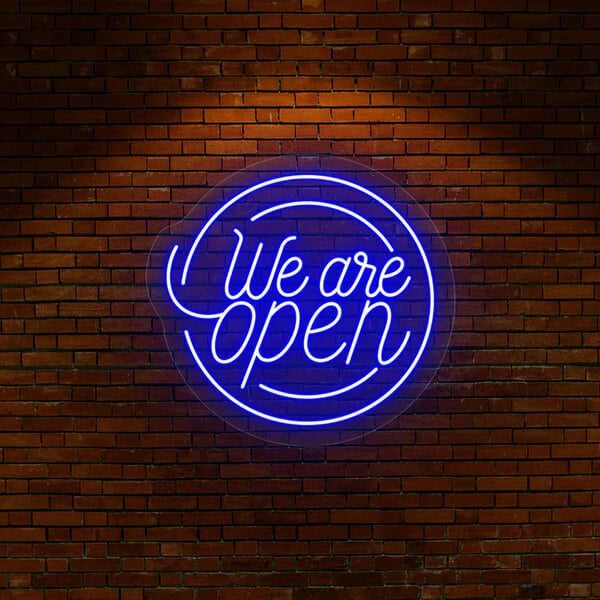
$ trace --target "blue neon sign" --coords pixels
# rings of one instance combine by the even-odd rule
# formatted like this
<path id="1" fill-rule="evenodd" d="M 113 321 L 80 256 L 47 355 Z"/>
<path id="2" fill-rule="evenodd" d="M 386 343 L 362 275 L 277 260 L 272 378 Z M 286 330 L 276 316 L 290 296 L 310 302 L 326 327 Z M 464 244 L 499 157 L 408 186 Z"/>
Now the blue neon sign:
<path id="1" fill-rule="evenodd" d="M 378 193 L 347 179 L 322 174 L 298 173 L 266 179 L 239 192 L 217 208 L 192 238 L 183 239 L 170 246 L 164 272 L 167 294 L 181 322 L 179 330 L 194 364 L 221 395 L 247 414 L 281 425 L 312 428 L 344 422 L 369 413 L 402 391 L 416 371 L 431 339 L 436 313 L 434 275 L 425 246 L 407 219 Z"/>

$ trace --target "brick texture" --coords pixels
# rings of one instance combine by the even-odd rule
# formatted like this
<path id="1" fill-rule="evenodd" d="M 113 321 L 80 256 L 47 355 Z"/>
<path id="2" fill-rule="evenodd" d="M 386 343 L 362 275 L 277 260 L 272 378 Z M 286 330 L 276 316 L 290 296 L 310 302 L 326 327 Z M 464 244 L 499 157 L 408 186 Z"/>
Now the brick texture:
<path id="1" fill-rule="evenodd" d="M 0 4 L 0 267 L 0 597 L 4 600 L 254 600 L 517 599 L 600 598 L 599 261 L 600 4 L 595 0 L 3 0 Z M 455 270 L 458 315 L 446 360 L 423 398 L 386 428 L 353 443 L 316 449 L 276 448 L 227 428 L 190 395 L 173 365 L 144 285 L 147 254 L 158 230 L 188 213 L 200 189 L 260 158 L 283 154 L 347 156 L 374 167 L 408 188 L 443 232 Z"/>

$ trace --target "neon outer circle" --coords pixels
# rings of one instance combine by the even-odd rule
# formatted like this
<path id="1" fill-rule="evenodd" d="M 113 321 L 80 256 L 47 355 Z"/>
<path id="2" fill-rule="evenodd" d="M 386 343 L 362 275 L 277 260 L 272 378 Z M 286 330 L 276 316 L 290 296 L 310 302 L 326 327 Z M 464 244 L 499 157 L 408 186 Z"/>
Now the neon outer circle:
<path id="1" fill-rule="evenodd" d="M 424 336 L 415 358 L 399 380 L 388 390 L 375 400 L 353 412 L 332 418 L 316 420 L 306 420 L 288 419 L 265 413 L 255 409 L 241 401 L 224 389 L 207 369 L 197 353 L 188 330 L 184 330 L 184 336 L 195 362 L 214 387 L 229 400 L 247 412 L 261 418 L 280 424 L 312 427 L 334 424 L 355 418 L 371 410 L 383 402 L 401 386 L 415 369 L 423 354 L 432 330 L 434 314 L 434 301 L 435 297 L 433 277 L 430 265 L 422 245 L 416 234 L 404 217 L 385 200 L 373 192 L 355 183 L 336 177 L 313 174 L 297 174 L 269 179 L 244 190 L 226 203 L 208 220 L 195 239 L 186 258 L 181 278 L 181 285 L 185 285 L 193 255 L 205 234 L 220 215 L 237 202 L 257 190 L 284 182 L 306 180 L 323 181 L 342 185 L 358 191 L 375 200 L 390 212 L 401 223 L 416 245 L 426 270 L 429 295 L 429 307 L 427 323 Z M 187 309 L 177 301 L 170 280 L 172 265 L 179 246 L 174 245 L 168 261 L 166 282 L 170 297 L 181 311 L 192 316 L 201 316 Z"/>

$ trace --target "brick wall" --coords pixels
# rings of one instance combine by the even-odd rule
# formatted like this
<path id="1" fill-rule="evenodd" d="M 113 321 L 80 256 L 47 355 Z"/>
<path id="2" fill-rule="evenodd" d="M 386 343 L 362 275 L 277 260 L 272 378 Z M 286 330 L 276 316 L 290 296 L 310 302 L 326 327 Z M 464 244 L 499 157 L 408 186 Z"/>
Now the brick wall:
<path id="1" fill-rule="evenodd" d="M 594 0 L 3 0 L 0 6 L 1 233 L 0 472 L 0 597 L 4 600 L 372 600 L 410 598 L 600 598 L 600 465 L 598 203 L 600 4 Z M 157 231 L 188 213 L 201 190 L 257 159 L 282 154 L 351 156 L 401 182 L 431 215 L 444 236 L 456 273 L 457 316 L 447 358 L 428 394 L 389 426 L 350 444 L 310 449 L 273 447 L 222 425 L 184 386 L 172 361 L 144 287 L 147 255 Z"/>

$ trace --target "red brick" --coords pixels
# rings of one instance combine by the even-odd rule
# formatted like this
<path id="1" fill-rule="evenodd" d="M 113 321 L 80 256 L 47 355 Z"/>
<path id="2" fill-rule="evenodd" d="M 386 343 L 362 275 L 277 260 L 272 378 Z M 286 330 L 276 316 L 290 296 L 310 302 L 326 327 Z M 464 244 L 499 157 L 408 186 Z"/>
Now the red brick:
<path id="1" fill-rule="evenodd" d="M 255 113 L 253 109 L 242 109 L 244 108 L 237 109 L 230 108 L 226 109 L 204 109 L 204 115 L 207 122 L 218 122 L 251 123 L 255 121 Z"/>

